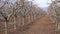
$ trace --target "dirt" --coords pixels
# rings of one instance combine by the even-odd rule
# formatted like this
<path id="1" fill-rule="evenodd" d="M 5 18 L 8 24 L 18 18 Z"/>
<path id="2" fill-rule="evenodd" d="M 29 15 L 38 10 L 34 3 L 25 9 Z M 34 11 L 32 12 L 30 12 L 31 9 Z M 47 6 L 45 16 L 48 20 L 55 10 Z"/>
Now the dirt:
<path id="1" fill-rule="evenodd" d="M 33 25 L 29 27 L 31 28 L 26 31 L 20 32 L 20 31 L 17 33 L 22 34 L 56 34 L 55 29 L 55 22 L 54 24 L 48 15 L 47 15 L 43 17 L 38 19 L 38 20 L 35 21 L 34 25 Z"/>
<path id="2" fill-rule="evenodd" d="M 45 15 L 44 17 L 40 18 L 39 18 L 34 22 L 35 23 L 29 26 L 28 24 L 26 27 L 28 26 L 30 28 L 28 28 L 24 31 L 22 31 L 18 30 L 22 28 L 17 28 L 17 30 L 14 30 L 12 25 L 11 29 L 12 27 L 12 29 L 10 33 L 8 34 L 56 34 L 55 29 L 55 23 L 51 22 L 53 21 L 51 20 L 49 15 Z M 5 30 L 1 31 L 0 30 L 0 34 L 5 34 L 4 31 Z M 25 29 L 24 27 L 23 29 Z M 15 31 L 12 31 L 13 30 Z"/>

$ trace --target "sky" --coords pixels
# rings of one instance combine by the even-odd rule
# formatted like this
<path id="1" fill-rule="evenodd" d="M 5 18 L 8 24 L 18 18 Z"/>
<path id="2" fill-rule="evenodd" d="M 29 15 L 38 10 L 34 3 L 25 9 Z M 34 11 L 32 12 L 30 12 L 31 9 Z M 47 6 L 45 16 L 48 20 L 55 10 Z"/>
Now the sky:
<path id="1" fill-rule="evenodd" d="M 33 0 L 33 1 L 34 4 L 46 11 L 48 10 L 48 6 L 52 3 L 51 0 Z M 28 1 L 32 1 L 32 0 L 30 0 Z M 46 9 L 45 10 L 45 8 L 46 8 Z"/>
<path id="2" fill-rule="evenodd" d="M 33 0 L 33 3 L 37 5 L 39 7 L 43 7 L 41 8 L 48 7 L 51 2 L 51 0 Z M 32 0 L 28 0 L 30 1 Z"/>

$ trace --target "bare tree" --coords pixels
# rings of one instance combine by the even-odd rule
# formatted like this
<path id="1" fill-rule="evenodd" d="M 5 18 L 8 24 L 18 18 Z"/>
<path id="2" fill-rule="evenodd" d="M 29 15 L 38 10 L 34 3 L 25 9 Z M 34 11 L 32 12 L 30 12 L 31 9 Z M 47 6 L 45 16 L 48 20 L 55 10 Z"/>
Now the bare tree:
<path id="1" fill-rule="evenodd" d="M 4 0 L 4 4 L 0 7 L 0 14 L 4 17 L 5 21 L 5 34 L 8 34 L 8 22 L 11 17 L 11 16 L 15 15 L 17 9 L 19 10 L 20 7 L 18 8 L 16 8 L 16 5 L 11 3 L 11 2 L 8 1 L 10 0 L 6 0 L 5 2 Z M 15 24 L 15 19 L 14 22 Z M 14 7 L 14 5 L 15 5 L 15 6 Z"/>
<path id="2" fill-rule="evenodd" d="M 14 27 L 14 31 L 15 30 L 17 29 L 17 26 L 21 27 L 19 28 L 20 30 L 24 30 L 25 28 L 25 26 L 29 25 L 29 24 L 34 22 L 34 21 L 38 19 L 36 18 L 40 18 L 40 17 L 45 15 L 45 12 L 41 9 L 35 6 L 35 4 L 34 6 L 32 2 L 28 2 L 27 0 L 16 0 L 15 3 L 10 2 L 10 0 L 6 0 L 6 2 L 5 0 L 3 4 L 0 8 L 0 13 L 3 17 L 5 20 L 5 31 L 6 29 L 5 34 L 8 34 L 8 25 L 9 21 L 13 16 L 14 18 L 13 17 L 14 23 L 14 25 L 13 23 Z M 15 20 L 18 18 L 19 21 Z M 19 25 L 16 24 L 18 23 Z"/>
<path id="3" fill-rule="evenodd" d="M 56 25 L 56 29 L 58 29 L 58 25 L 60 22 L 60 3 L 59 5 L 60 1 L 56 0 L 57 1 L 53 1 L 51 5 L 49 7 L 48 13 L 51 17 L 53 21 Z"/>

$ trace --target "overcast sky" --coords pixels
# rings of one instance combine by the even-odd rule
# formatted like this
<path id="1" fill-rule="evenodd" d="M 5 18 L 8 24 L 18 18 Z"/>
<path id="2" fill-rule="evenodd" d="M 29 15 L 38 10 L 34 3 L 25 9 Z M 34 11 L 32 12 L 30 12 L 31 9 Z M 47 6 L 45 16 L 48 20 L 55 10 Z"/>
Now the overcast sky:
<path id="1" fill-rule="evenodd" d="M 48 7 L 50 5 L 47 3 L 51 3 L 51 0 L 33 0 L 34 1 L 32 2 L 40 7 Z M 28 0 L 30 1 L 32 0 L 30 0 Z"/>
<path id="2" fill-rule="evenodd" d="M 35 5 L 36 4 L 38 6 L 43 8 L 44 7 L 48 7 L 50 5 L 47 3 L 51 3 L 51 0 L 35 0 L 33 1 Z"/>
<path id="3" fill-rule="evenodd" d="M 52 3 L 51 0 L 33 0 L 33 1 L 34 4 L 46 11 L 47 11 L 49 5 Z M 32 0 L 30 0 L 28 1 L 32 1 Z"/>

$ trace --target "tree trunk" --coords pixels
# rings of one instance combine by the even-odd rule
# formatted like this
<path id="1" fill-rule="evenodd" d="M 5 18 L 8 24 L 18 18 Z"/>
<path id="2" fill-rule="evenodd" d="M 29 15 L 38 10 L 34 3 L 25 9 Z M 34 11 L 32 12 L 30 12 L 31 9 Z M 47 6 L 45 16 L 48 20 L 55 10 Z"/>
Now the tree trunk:
<path id="1" fill-rule="evenodd" d="M 8 23 L 9 22 L 5 21 L 5 34 L 8 34 Z"/>
<path id="2" fill-rule="evenodd" d="M 56 32 L 58 29 L 58 22 L 56 20 L 55 24 L 56 22 Z"/>
<path id="3" fill-rule="evenodd" d="M 14 16 L 14 30 L 16 30 L 16 18 Z"/>

